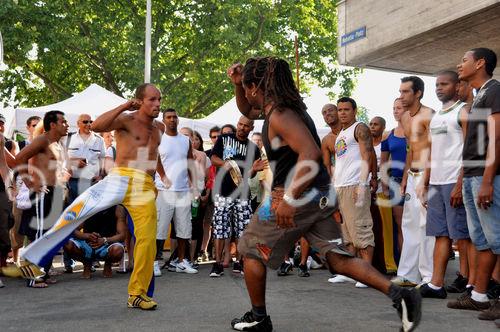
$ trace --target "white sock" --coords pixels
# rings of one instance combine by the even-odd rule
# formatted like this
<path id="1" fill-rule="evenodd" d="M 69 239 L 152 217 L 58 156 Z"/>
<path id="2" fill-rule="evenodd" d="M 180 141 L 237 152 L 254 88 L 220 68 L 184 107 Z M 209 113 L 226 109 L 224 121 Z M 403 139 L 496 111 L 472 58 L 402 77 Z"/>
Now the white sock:
<path id="1" fill-rule="evenodd" d="M 466 287 L 467 288 L 469 288 L 474 287 L 470 284 L 467 284 Z"/>
<path id="2" fill-rule="evenodd" d="M 429 281 L 428 285 L 431 289 L 435 290 L 439 290 L 443 287 L 439 287 L 434 285 L 430 282 Z"/>
<path id="3" fill-rule="evenodd" d="M 486 294 L 482 294 L 477 292 L 473 290 L 471 293 L 471 297 L 474 301 L 481 302 L 488 302 L 488 298 Z"/>

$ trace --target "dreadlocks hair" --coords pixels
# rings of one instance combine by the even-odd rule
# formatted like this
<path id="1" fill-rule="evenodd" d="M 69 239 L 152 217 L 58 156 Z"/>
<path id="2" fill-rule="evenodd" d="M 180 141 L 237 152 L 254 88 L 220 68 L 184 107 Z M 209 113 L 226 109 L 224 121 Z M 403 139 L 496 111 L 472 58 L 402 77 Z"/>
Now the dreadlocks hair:
<path id="1" fill-rule="evenodd" d="M 258 89 L 262 90 L 264 94 L 264 104 L 268 101 L 272 101 L 275 108 L 288 108 L 296 112 L 303 119 L 307 108 L 301 97 L 293 79 L 289 65 L 285 60 L 274 57 L 254 57 L 247 60 L 243 69 L 243 83 L 249 87 L 252 83 L 256 85 Z"/>

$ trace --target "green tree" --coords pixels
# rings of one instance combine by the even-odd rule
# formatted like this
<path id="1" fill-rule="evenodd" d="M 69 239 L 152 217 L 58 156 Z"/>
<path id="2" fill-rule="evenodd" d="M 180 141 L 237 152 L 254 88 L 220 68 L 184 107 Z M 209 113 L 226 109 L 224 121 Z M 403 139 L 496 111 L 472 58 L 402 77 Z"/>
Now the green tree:
<path id="1" fill-rule="evenodd" d="M 317 84 L 322 87 L 336 89 L 341 95 L 349 95 L 353 87 L 356 70 L 340 68 L 337 63 L 337 35 L 336 2 L 329 0 L 181 0 L 161 1 L 157 0 L 153 2 L 152 47 L 152 70 L 151 81 L 159 86 L 163 94 L 163 105 L 176 108 L 185 116 L 200 117 L 215 110 L 232 96 L 232 88 L 226 76 L 226 68 L 232 63 L 257 55 L 273 55 L 285 58 L 295 68 L 293 35 L 299 34 L 300 69 L 301 82 L 306 82 L 300 90 L 307 90 L 306 84 Z M 82 90 L 91 83 L 97 83 L 119 95 L 129 97 L 134 88 L 143 81 L 144 50 L 145 0 L 3 0 L 0 9 L 0 28 L 4 41 L 4 60 L 9 67 L 0 74 L 0 98 L 5 102 L 15 94 L 15 104 L 25 106 L 34 106 L 59 101 L 70 96 L 72 92 Z"/>

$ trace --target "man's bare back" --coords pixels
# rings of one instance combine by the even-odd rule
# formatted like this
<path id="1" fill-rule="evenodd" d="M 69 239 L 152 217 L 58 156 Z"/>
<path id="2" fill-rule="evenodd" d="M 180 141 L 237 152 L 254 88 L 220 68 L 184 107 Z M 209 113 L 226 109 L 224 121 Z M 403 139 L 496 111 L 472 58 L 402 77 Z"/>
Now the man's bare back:
<path id="1" fill-rule="evenodd" d="M 323 158 L 323 162 L 331 178 L 334 173 L 334 163 L 333 161 L 335 157 L 335 143 L 337 136 L 337 135 L 332 132 L 330 132 L 322 139 L 321 146 L 322 154 Z"/>

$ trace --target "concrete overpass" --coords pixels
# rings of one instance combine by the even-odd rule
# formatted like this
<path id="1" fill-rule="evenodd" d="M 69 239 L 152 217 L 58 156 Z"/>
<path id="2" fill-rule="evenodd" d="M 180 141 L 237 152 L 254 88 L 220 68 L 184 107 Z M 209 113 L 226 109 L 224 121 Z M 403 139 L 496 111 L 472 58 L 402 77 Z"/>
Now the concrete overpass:
<path id="1" fill-rule="evenodd" d="M 500 0 L 451 0 L 440 2 L 433 0 L 345 0 L 339 2 L 338 8 L 339 62 L 344 65 L 431 75 L 445 69 L 454 69 L 466 50 L 476 47 L 487 47 L 494 50 L 500 58 Z M 500 79 L 500 70 L 497 66 L 495 77 Z"/>

